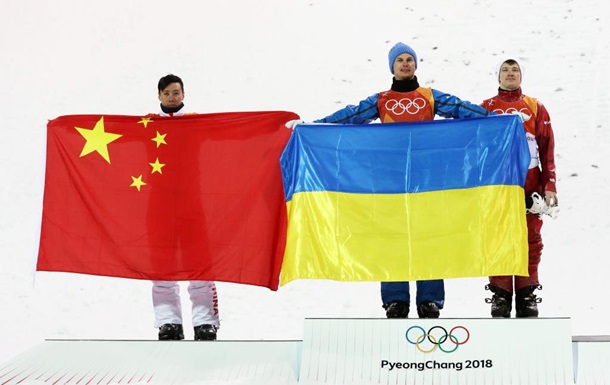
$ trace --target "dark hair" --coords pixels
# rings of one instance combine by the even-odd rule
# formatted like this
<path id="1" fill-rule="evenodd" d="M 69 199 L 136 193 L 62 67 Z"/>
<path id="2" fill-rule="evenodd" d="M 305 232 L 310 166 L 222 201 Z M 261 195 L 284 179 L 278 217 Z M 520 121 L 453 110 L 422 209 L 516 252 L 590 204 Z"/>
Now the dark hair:
<path id="1" fill-rule="evenodd" d="M 160 79 L 158 83 L 158 91 L 159 93 L 163 91 L 166 87 L 172 83 L 179 83 L 182 91 L 184 92 L 184 87 L 183 82 L 181 78 L 177 76 L 172 74 L 168 74 Z"/>
<path id="2" fill-rule="evenodd" d="M 519 64 L 516 60 L 512 59 L 508 59 L 506 60 L 501 64 L 515 65 L 514 64 L 520 65 Z"/>

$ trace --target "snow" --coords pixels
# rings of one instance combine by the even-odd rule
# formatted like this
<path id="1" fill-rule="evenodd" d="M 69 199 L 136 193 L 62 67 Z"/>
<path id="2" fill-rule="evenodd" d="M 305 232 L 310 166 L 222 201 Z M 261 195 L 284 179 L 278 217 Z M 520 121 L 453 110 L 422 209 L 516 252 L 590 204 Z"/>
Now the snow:
<path id="1" fill-rule="evenodd" d="M 0 25 L 1 127 L 0 153 L 3 181 L 0 188 L 0 309 L 0 363 L 48 339 L 155 339 L 149 282 L 59 273 L 33 273 L 41 219 L 46 121 L 58 116 L 72 114 L 142 114 L 157 111 L 156 81 L 170 71 L 184 78 L 187 107 L 198 112 L 273 110 L 296 111 L 306 122 L 322 117 L 347 104 L 354 103 L 391 85 L 386 53 L 395 42 L 402 41 L 414 47 L 420 59 L 417 73 L 420 83 L 477 103 L 495 94 L 497 86 L 493 70 L 507 54 L 516 55 L 525 66 L 523 92 L 544 102 L 553 120 L 561 211 L 558 220 L 546 220 L 543 229 L 544 251 L 540 271 L 542 289 L 541 317 L 571 317 L 573 335 L 610 335 L 605 287 L 610 244 L 609 161 L 610 86 L 605 66 L 610 52 L 609 16 L 601 0 L 516 0 L 511 2 L 449 1 L 264 0 L 236 2 L 182 0 L 169 3 L 157 0 L 60 1 L 26 0 L 3 3 L 3 21 Z M 273 291 L 257 287 L 218 282 L 221 317 L 220 340 L 301 340 L 304 318 L 328 317 L 383 318 L 378 282 L 352 283 L 322 281 L 295 281 Z M 484 303 L 486 278 L 446 280 L 446 306 L 441 315 L 445 318 L 489 317 L 489 305 Z M 184 314 L 187 338 L 192 338 L 188 297 L 183 286 Z"/>

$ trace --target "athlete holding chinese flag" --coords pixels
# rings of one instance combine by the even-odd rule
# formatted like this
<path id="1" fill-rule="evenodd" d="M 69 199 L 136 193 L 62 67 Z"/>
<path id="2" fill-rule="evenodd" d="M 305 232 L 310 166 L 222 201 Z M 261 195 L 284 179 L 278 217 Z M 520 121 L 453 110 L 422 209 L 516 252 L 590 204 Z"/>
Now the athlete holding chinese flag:
<path id="1" fill-rule="evenodd" d="M 155 319 L 155 327 L 159 328 L 158 340 L 180 340 L 184 339 L 179 281 L 153 281 L 152 296 Z M 215 283 L 210 281 L 189 281 L 188 290 L 192 304 L 192 319 L 195 340 L 216 340 L 219 321 L 217 293 Z M 160 101 L 160 116 L 178 116 L 185 115 L 184 98 L 184 88 L 182 79 L 175 75 L 170 74 L 161 78 L 158 83 L 158 97 Z"/>

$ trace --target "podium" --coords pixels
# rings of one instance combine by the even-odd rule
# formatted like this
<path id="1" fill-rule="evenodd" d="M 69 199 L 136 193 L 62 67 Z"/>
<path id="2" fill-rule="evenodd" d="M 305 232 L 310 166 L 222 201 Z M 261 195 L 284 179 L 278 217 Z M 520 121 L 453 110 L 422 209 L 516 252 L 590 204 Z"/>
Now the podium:
<path id="1" fill-rule="evenodd" d="M 318 319 L 306 321 L 299 384 L 357 384 L 361 385 L 384 384 L 508 384 L 574 384 L 571 332 L 570 320 L 566 318 L 538 319 L 384 319 L 354 320 Z"/>
<path id="2" fill-rule="evenodd" d="M 305 319 L 303 340 L 287 341 L 127 341 L 93 340 L 48 340 L 0 365 L 0 385 L 83 384 L 111 385 L 116 384 L 164 384 L 315 385 L 342 385 L 491 384 L 610 384 L 610 336 L 572 337 L 570 318 L 502 319 Z"/>

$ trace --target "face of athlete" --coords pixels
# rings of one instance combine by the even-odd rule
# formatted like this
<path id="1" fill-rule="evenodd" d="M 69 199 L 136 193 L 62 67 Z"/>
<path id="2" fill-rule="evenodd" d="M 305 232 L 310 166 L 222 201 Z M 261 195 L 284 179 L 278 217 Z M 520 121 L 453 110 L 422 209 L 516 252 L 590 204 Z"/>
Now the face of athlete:
<path id="1" fill-rule="evenodd" d="M 415 75 L 416 68 L 416 64 L 414 59 L 411 55 L 407 53 L 403 53 L 397 57 L 393 65 L 394 77 L 398 80 L 411 80 Z"/>
<path id="2" fill-rule="evenodd" d="M 503 63 L 500 68 L 499 75 L 500 88 L 504 90 L 512 91 L 516 90 L 520 87 L 521 81 L 521 71 L 519 66 L 517 63 L 513 64 Z"/>
<path id="3" fill-rule="evenodd" d="M 158 97 L 161 103 L 165 107 L 177 107 L 183 102 L 184 98 L 184 92 L 182 88 L 178 82 L 174 82 L 176 83 L 171 83 L 164 89 L 160 92 Z"/>

